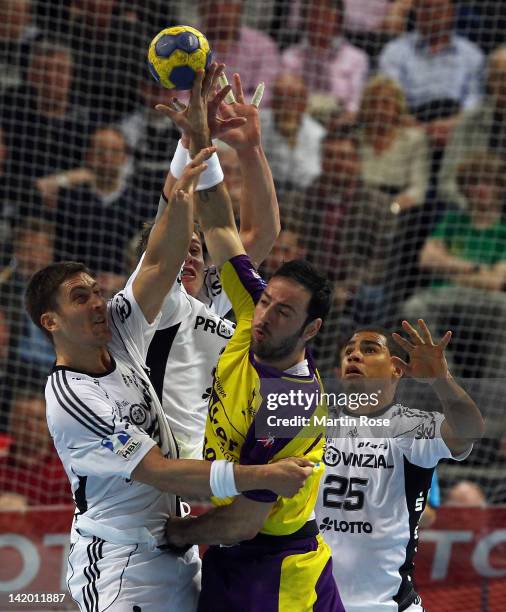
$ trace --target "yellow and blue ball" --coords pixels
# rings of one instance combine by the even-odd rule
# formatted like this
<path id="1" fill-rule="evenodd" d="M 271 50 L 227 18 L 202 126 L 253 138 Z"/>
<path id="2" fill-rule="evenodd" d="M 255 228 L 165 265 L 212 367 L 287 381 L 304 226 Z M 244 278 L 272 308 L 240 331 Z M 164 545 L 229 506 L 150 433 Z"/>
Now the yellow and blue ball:
<path id="1" fill-rule="evenodd" d="M 164 87 L 168 89 L 183 90 L 191 89 L 197 72 L 202 69 L 206 70 L 212 61 L 212 53 L 206 37 L 198 30 L 189 26 L 176 26 L 161 30 L 150 43 L 148 54 L 148 64 L 153 77 Z"/>

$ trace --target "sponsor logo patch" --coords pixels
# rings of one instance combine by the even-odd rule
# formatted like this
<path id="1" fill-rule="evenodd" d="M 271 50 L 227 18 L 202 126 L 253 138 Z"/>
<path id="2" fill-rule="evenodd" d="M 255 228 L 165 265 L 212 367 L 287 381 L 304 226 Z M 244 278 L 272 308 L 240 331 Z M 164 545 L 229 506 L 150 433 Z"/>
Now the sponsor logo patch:
<path id="1" fill-rule="evenodd" d="M 141 447 L 141 442 L 133 439 L 126 431 L 120 431 L 102 440 L 102 445 L 111 451 L 127 460 Z"/>

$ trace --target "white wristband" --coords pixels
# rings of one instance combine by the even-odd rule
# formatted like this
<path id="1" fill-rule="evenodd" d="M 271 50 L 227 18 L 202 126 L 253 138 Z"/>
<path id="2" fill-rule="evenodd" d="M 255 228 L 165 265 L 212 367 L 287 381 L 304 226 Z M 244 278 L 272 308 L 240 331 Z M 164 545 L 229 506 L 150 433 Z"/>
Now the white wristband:
<path id="1" fill-rule="evenodd" d="M 199 191 L 208 189 L 217 185 L 224 181 L 224 176 L 217 153 L 215 153 L 205 162 L 208 166 L 206 169 L 200 176 L 199 181 L 194 191 Z"/>
<path id="2" fill-rule="evenodd" d="M 216 460 L 211 463 L 210 480 L 210 486 L 213 496 L 220 498 L 225 498 L 240 495 L 236 488 L 234 473 L 234 463 L 224 460 Z"/>
<path id="3" fill-rule="evenodd" d="M 179 140 L 175 153 L 170 166 L 170 171 L 172 175 L 177 179 L 181 178 L 184 170 L 190 159 L 189 156 L 189 152 L 183 145 L 181 140 Z"/>

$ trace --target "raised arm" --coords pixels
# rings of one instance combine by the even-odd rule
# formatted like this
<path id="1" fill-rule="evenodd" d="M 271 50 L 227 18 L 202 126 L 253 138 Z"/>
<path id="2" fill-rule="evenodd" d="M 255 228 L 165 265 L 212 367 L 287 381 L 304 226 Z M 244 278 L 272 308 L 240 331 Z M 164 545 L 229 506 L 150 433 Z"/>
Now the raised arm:
<path id="1" fill-rule="evenodd" d="M 152 229 L 141 266 L 133 284 L 133 294 L 147 321 L 151 323 L 156 317 L 168 292 L 175 281 L 188 250 L 193 230 L 193 217 L 192 194 L 195 182 L 207 166 L 204 162 L 215 151 L 211 146 L 200 151 L 186 168 L 182 176 L 176 183 L 167 206 Z"/>
<path id="2" fill-rule="evenodd" d="M 409 341 L 398 334 L 393 334 L 393 339 L 409 354 L 409 364 L 397 357 L 391 358 L 404 372 L 420 381 L 425 381 L 431 384 L 440 401 L 444 413 L 445 419 L 441 427 L 442 439 L 455 457 L 468 450 L 473 441 L 482 437 L 484 430 L 484 421 L 476 404 L 466 392 L 452 377 L 443 353 L 451 338 L 451 332 L 447 331 L 441 342 L 435 343 L 425 322 L 420 318 L 418 322 L 419 332 L 406 321 L 402 321 L 402 326 L 409 336 Z"/>
<path id="3" fill-rule="evenodd" d="M 240 238 L 246 252 L 255 265 L 260 265 L 269 253 L 280 231 L 279 208 L 271 170 L 261 144 L 261 132 L 258 107 L 259 102 L 246 104 L 239 74 L 234 74 L 235 102 L 230 104 L 220 103 L 220 113 L 229 120 L 242 116 L 247 122 L 238 128 L 227 131 L 219 138 L 233 148 L 237 153 L 243 181 L 240 205 Z"/>
<path id="4" fill-rule="evenodd" d="M 236 227 L 230 198 L 224 183 L 222 180 L 210 188 L 195 191 L 195 212 L 205 236 L 208 249 L 215 264 L 220 266 L 233 257 L 245 252 Z M 197 75 L 191 94 L 189 103 L 186 109 L 178 111 L 170 107 L 157 107 L 174 121 L 190 139 L 190 153 L 192 157 L 202 148 L 210 147 L 211 139 L 207 116 L 208 112 L 207 107 L 211 89 L 212 77 L 209 73 L 204 79 L 204 72 L 200 71 Z"/>

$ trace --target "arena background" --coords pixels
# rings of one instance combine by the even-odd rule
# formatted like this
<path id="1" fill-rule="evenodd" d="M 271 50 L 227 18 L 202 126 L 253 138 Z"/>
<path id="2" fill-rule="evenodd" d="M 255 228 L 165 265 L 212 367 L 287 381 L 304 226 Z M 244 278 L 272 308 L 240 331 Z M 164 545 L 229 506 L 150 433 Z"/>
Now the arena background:
<path id="1" fill-rule="evenodd" d="M 134 240 L 143 220 L 152 218 L 178 136 L 177 129 L 151 109 L 171 96 L 153 81 L 145 65 L 148 42 L 162 27 L 184 23 L 204 30 L 218 59 L 226 63 L 228 76 L 239 70 L 248 97 L 262 80 L 267 88 L 261 108 L 264 147 L 276 180 L 283 232 L 262 271 L 267 276 L 283 260 L 304 255 L 331 277 L 335 287 L 332 314 L 314 349 L 321 372 L 330 384 L 338 377 L 337 360 L 342 339 L 356 326 L 380 323 L 394 330 L 402 318 L 425 317 L 437 334 L 454 330 L 449 356 L 452 370 L 478 401 L 486 419 L 486 435 L 463 464 L 442 463 L 438 468 L 442 500 L 434 525 L 421 532 L 416 578 L 428 611 L 502 611 L 506 594 L 506 421 L 504 415 L 506 351 L 506 174 L 504 166 L 506 143 L 506 3 L 501 0 L 243 0 L 172 0 L 0 0 L 0 609 L 74 609 L 67 593 L 62 604 L 43 603 L 41 593 L 65 593 L 64 568 L 72 501 L 45 425 L 42 389 L 54 356 L 51 347 L 28 320 L 21 303 L 29 275 L 52 261 L 69 257 L 83 259 L 97 272 L 109 295 L 120 288 L 135 261 Z M 218 145 L 225 176 L 236 206 L 241 181 L 233 151 Z M 435 408 L 425 387 L 409 383 L 405 392 L 422 407 Z"/>

